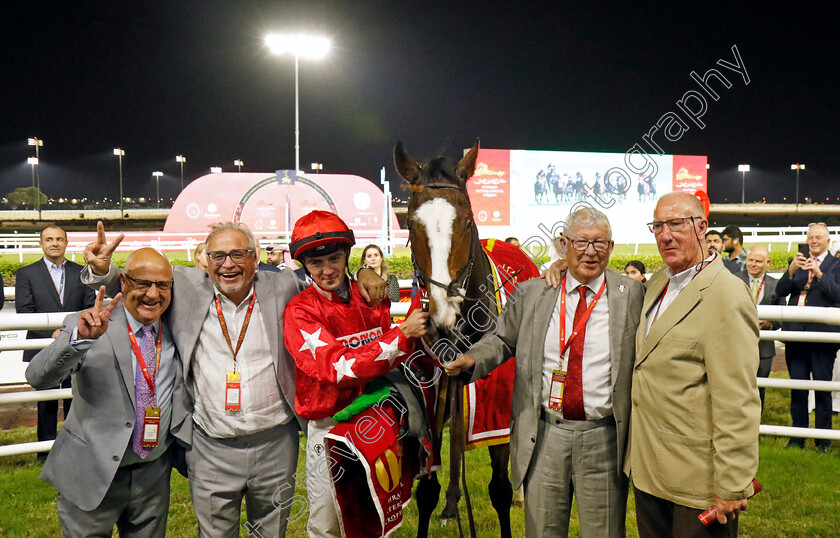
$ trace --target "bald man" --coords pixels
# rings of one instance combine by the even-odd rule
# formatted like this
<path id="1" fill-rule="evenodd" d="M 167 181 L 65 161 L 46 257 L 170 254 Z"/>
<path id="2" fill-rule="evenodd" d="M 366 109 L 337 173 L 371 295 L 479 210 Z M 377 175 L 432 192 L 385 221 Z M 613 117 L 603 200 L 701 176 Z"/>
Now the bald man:
<path id="1" fill-rule="evenodd" d="M 763 245 L 757 245 L 750 248 L 746 258 L 746 269 L 738 274 L 750 289 L 750 293 L 756 305 L 784 305 L 784 297 L 779 297 L 776 292 L 778 280 L 766 273 L 770 265 L 769 250 Z M 768 377 L 770 372 L 775 354 L 775 340 L 761 340 L 759 344 L 759 355 L 760 359 L 757 377 Z M 781 323 L 765 320 L 759 320 L 759 330 L 776 330 L 781 327 Z M 759 388 L 762 411 L 763 410 L 765 389 Z"/>
<path id="2" fill-rule="evenodd" d="M 637 520 L 640 537 L 685 536 L 737 536 L 738 514 L 747 508 L 747 498 L 753 494 L 752 480 L 758 468 L 758 433 L 760 418 L 760 403 L 756 380 L 758 364 L 758 319 L 755 304 L 743 283 L 725 268 L 718 253 L 707 254 L 703 238 L 709 224 L 698 199 L 683 192 L 665 194 L 657 203 L 650 227 L 666 267 L 653 275 L 648 282 L 636 342 L 636 359 L 632 383 L 630 463 L 635 492 Z M 719 525 L 704 528 L 696 516 L 715 505 Z"/>
<path id="3" fill-rule="evenodd" d="M 160 321 L 170 303 L 173 281 L 172 269 L 167 259 L 152 249 L 144 247 L 130 255 L 120 276 L 121 291 L 107 307 L 103 305 L 105 287 L 99 289 L 93 308 L 67 316 L 57 339 L 33 358 L 26 372 L 27 381 L 36 388 L 55 386 L 56 381 L 72 374 L 75 400 L 70 413 L 57 437 L 40 477 L 58 490 L 57 507 L 63 536 L 111 536 L 115 524 L 121 536 L 164 537 L 166 532 L 172 462 L 171 448 L 187 416 L 188 399 L 182 380 L 182 368 L 169 328 Z"/>
<path id="4" fill-rule="evenodd" d="M 788 305 L 824 307 L 840 307 L 840 259 L 829 255 L 828 250 L 830 243 L 829 231 L 824 223 L 810 224 L 807 236 L 809 251 L 808 257 L 798 252 L 779 281 L 776 291 L 781 295 L 790 297 Z M 830 381 L 838 345 L 833 343 L 801 342 L 786 342 L 786 362 L 791 379 L 809 379 Z M 815 428 L 832 429 L 831 392 L 815 391 Z M 807 428 L 809 424 L 806 390 L 791 390 L 791 413 L 793 426 Z M 840 332 L 840 326 L 818 323 L 783 322 L 782 330 Z M 820 452 L 827 452 L 832 441 L 823 439 L 815 439 L 815 445 Z M 788 448 L 804 448 L 804 438 L 790 438 Z"/>

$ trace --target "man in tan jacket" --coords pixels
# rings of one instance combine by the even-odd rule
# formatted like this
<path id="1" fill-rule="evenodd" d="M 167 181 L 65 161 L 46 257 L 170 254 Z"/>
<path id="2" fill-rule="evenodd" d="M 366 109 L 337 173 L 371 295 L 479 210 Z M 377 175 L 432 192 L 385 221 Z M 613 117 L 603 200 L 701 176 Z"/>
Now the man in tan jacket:
<path id="1" fill-rule="evenodd" d="M 636 357 L 632 385 L 631 438 L 630 460 L 640 536 L 737 536 L 738 513 L 747 509 L 747 498 L 754 492 L 751 482 L 757 470 L 760 404 L 756 381 L 758 362 L 758 316 L 746 285 L 725 269 L 717 252 L 706 258 L 703 242 L 708 223 L 698 199 L 686 193 L 667 193 L 658 201 L 650 227 L 667 268 L 655 273 L 648 284 L 636 341 Z M 705 529 L 696 517 L 711 505 L 717 507 L 718 523 Z"/>

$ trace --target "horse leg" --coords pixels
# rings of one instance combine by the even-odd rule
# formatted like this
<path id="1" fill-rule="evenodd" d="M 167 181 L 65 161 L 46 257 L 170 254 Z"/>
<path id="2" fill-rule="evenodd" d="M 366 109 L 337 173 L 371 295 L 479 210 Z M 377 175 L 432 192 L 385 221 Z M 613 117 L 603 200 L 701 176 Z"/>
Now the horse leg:
<path id="1" fill-rule="evenodd" d="M 510 452 L 510 444 L 489 446 L 492 471 L 492 476 L 489 485 L 489 496 L 493 507 L 497 513 L 500 526 L 500 537 L 505 538 L 511 538 L 510 510 L 513 492 L 508 475 L 508 467 Z"/>
<path id="2" fill-rule="evenodd" d="M 463 393 L 464 383 L 456 378 L 450 378 L 449 392 L 450 404 L 450 456 L 449 460 L 450 478 L 446 493 L 446 504 L 438 519 L 444 521 L 456 518 L 458 514 L 458 503 L 461 495 L 459 483 L 460 477 L 460 463 L 464 451 L 465 439 L 465 430 L 463 416 Z"/>
<path id="3" fill-rule="evenodd" d="M 418 523 L 417 534 L 418 538 L 424 538 L 428 536 L 429 526 L 431 516 L 438 502 L 441 488 L 436 475 L 435 471 L 420 478 L 417 485 L 415 493 L 418 510 Z"/>

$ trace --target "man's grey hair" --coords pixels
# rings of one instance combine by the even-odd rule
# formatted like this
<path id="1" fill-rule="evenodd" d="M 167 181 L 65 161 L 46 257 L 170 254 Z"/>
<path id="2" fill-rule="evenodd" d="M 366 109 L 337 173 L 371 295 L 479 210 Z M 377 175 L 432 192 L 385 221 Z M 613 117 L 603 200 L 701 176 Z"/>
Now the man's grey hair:
<path id="1" fill-rule="evenodd" d="M 594 227 L 602 229 L 607 233 L 607 239 L 611 240 L 612 236 L 610 223 L 606 215 L 590 205 L 585 205 L 574 209 L 566 218 L 564 225 L 564 236 L 571 240 L 578 238 L 580 231 Z"/>
<path id="2" fill-rule="evenodd" d="M 256 240 L 253 234 L 246 225 L 236 222 L 229 221 L 216 223 L 211 225 L 211 231 L 208 235 L 205 241 L 205 245 L 209 245 L 213 237 L 218 234 L 227 231 L 237 231 L 241 233 L 246 237 L 250 249 L 256 251 Z"/>

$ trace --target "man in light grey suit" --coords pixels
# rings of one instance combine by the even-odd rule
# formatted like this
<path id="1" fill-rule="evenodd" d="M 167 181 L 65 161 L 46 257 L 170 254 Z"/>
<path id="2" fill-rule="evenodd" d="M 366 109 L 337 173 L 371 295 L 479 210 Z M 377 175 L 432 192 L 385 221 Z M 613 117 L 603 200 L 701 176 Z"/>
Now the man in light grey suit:
<path id="1" fill-rule="evenodd" d="M 168 260 L 151 249 L 141 249 L 131 255 L 121 276 L 122 291 L 108 307 L 102 307 L 105 291 L 101 288 L 93 308 L 67 317 L 57 339 L 33 358 L 26 372 L 27 381 L 36 388 L 55 386 L 56 381 L 72 373 L 75 401 L 40 476 L 58 490 L 57 507 L 64 536 L 111 536 L 115 523 L 121 536 L 165 537 L 169 502 L 173 436 L 181 437 L 188 409 L 188 396 L 183 388 L 181 364 L 169 329 L 160 317 L 170 304 L 172 273 Z"/>
<path id="2" fill-rule="evenodd" d="M 567 217 L 562 240 L 569 268 L 563 275 L 561 290 L 553 288 L 540 278 L 523 283 L 521 292 L 508 301 L 498 321 L 498 327 L 447 367 L 447 374 L 455 375 L 474 366 L 470 381 L 481 378 L 512 356 L 517 356 L 511 419 L 511 466 L 514 487 L 525 486 L 526 536 L 566 536 L 573 495 L 576 499 L 582 535 L 624 536 L 628 479 L 622 472 L 627 446 L 630 406 L 630 386 L 635 353 L 634 340 L 645 290 L 639 282 L 605 269 L 613 246 L 608 218 L 591 207 L 579 209 Z"/>
<path id="3" fill-rule="evenodd" d="M 173 267 L 175 291 L 167 319 L 171 324 L 176 346 L 183 360 L 183 374 L 188 392 L 193 399 L 191 448 L 187 453 L 192 500 L 199 524 L 199 536 L 221 537 L 239 536 L 241 504 L 245 498 L 249 533 L 267 537 L 284 536 L 293 501 L 300 428 L 306 429 L 306 421 L 296 414 L 294 364 L 283 346 L 281 322 L 286 303 L 305 286 L 290 270 L 257 273 L 256 240 L 246 226 L 230 222 L 214 225 L 206 240 L 207 272 L 182 266 Z M 86 267 L 81 280 L 89 285 L 107 284 L 111 290 L 117 269 L 109 260 L 121 237 L 108 244 L 102 224 L 98 224 L 98 239 L 85 250 Z M 384 281 L 368 269 L 366 299 L 381 299 L 385 293 Z"/>

